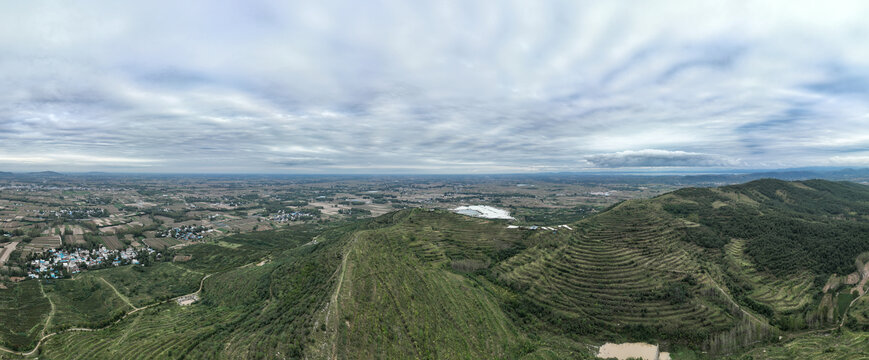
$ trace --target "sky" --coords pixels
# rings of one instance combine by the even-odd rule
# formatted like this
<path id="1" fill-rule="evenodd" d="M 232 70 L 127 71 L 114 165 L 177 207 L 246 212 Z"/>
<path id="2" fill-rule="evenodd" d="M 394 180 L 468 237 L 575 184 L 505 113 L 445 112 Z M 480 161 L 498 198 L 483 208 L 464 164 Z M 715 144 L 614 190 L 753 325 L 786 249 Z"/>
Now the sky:
<path id="1" fill-rule="evenodd" d="M 8 1 L 0 2 L 0 171 L 227 173 L 517 173 L 534 172 L 765 169 L 811 166 L 869 166 L 869 2 L 865 1 L 409 1 Z"/>

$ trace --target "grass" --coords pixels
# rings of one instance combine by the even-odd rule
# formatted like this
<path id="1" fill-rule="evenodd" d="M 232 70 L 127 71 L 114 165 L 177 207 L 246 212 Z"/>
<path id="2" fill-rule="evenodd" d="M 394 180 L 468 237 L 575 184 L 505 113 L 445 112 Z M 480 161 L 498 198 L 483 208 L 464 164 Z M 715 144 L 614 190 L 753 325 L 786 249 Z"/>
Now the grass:
<path id="1" fill-rule="evenodd" d="M 440 259 L 443 252 L 435 248 L 424 248 L 418 244 L 428 241 L 408 238 L 410 234 L 391 227 L 358 233 L 356 241 L 350 246 L 344 278 L 337 300 L 340 305 L 331 316 L 329 327 L 338 331 L 337 344 L 339 358 L 357 357 L 416 358 L 456 358 L 461 357 L 484 358 L 515 358 L 528 340 L 522 337 L 500 308 L 496 299 L 466 277 L 447 271 Z"/>
<path id="2" fill-rule="evenodd" d="M 869 331 L 869 295 L 865 295 L 857 301 L 854 304 L 848 312 L 849 318 L 847 324 L 850 328 L 857 330 Z"/>
<path id="3" fill-rule="evenodd" d="M 845 312 L 850 304 L 856 297 L 856 295 L 846 291 L 839 293 L 836 299 L 836 318 L 840 318 Z"/>
<path id="4" fill-rule="evenodd" d="M 50 304 L 41 292 L 37 281 L 26 281 L 17 284 L 11 285 L 9 289 L 0 289 L 0 325 L 0 340 L 4 346 L 13 349 L 28 349 L 35 345 L 42 330 L 46 318 L 50 310 Z"/>
<path id="5" fill-rule="evenodd" d="M 81 273 L 78 278 L 101 278 L 114 286 L 118 291 L 129 299 L 135 307 L 140 307 L 161 300 L 193 292 L 197 290 L 200 281 L 204 274 L 180 267 L 170 263 L 158 263 L 147 267 L 131 265 Z"/>
<path id="6" fill-rule="evenodd" d="M 203 274 L 210 274 L 196 303 L 184 307 L 171 302 L 143 310 L 99 331 L 67 332 L 47 340 L 41 357 L 53 359 L 78 358 L 302 358 L 587 358 L 601 342 L 650 341 L 674 350 L 673 357 L 687 359 L 727 354 L 740 359 L 747 348 L 753 358 L 866 358 L 867 333 L 853 331 L 867 316 L 866 301 L 859 301 L 849 313 L 848 329 L 830 336 L 805 334 L 785 343 L 774 343 L 779 331 L 769 326 L 784 317 L 810 316 L 818 301 L 817 271 L 830 268 L 814 260 L 806 266 L 788 263 L 788 255 L 805 255 L 801 249 L 773 252 L 788 239 L 773 238 L 783 229 L 742 228 L 743 222 L 761 216 L 748 208 L 777 216 L 793 215 L 786 229 L 805 229 L 799 240 L 806 246 L 828 235 L 845 234 L 831 226 L 847 217 L 838 210 L 862 211 L 866 200 L 832 201 L 828 192 L 860 192 L 856 187 L 810 182 L 781 189 L 776 182 L 764 182 L 722 190 L 688 189 L 649 200 L 623 202 L 602 213 L 569 224 L 575 230 L 537 231 L 507 229 L 507 222 L 466 217 L 444 211 L 410 209 L 350 223 L 334 223 L 325 228 L 312 224 L 221 238 L 221 243 L 194 244 L 179 251 L 193 258 L 185 263 L 160 263 L 150 268 L 126 267 L 87 272 L 70 283 L 58 283 L 48 296 L 68 296 L 56 301 L 56 325 L 105 319 L 125 307 L 122 297 L 138 305 L 195 290 Z M 40 332 L 47 308 L 28 312 L 33 331 Z M 823 257 L 839 262 L 850 248 L 844 245 Z M 841 310 L 853 297 L 842 295 L 827 302 Z M 114 290 L 100 285 L 103 278 L 123 295 L 113 297 Z M 90 306 L 109 308 L 103 313 L 86 309 Z M 764 248 L 764 239 L 773 240 L 776 247 Z M 39 299 L 32 289 L 23 296 Z M 768 225 L 775 217 L 758 222 Z"/>
<path id="7" fill-rule="evenodd" d="M 215 241 L 214 244 L 219 246 L 226 247 L 231 249 L 235 249 L 241 246 L 241 244 L 237 243 L 232 243 L 224 241 Z"/>
<path id="8" fill-rule="evenodd" d="M 499 280 L 528 296 L 531 304 L 521 306 L 533 312 L 535 308 L 547 309 L 543 313 L 549 323 L 569 332 L 615 336 L 622 334 L 632 339 L 643 340 L 659 336 L 673 341 L 702 342 L 714 331 L 722 331 L 735 325 L 735 320 L 721 304 L 695 294 L 711 291 L 702 274 L 700 249 L 679 240 L 681 225 L 652 208 L 653 204 L 629 201 L 608 212 L 574 225 L 577 230 L 526 251 L 498 266 L 496 272 Z"/>
<path id="9" fill-rule="evenodd" d="M 811 360 L 815 359 L 822 360 L 841 360 L 864 359 L 869 358 L 869 332 L 861 332 L 844 331 L 834 335 L 827 334 L 807 335 L 782 344 L 764 346 L 751 350 L 748 355 L 757 360 L 779 360 L 802 359 Z"/>
<path id="10" fill-rule="evenodd" d="M 171 246 L 176 245 L 181 242 L 171 237 L 163 237 L 165 238 L 160 238 L 144 239 L 143 242 L 148 246 L 155 249 L 163 250 Z"/>
<path id="11" fill-rule="evenodd" d="M 80 276 L 75 279 L 64 279 L 45 283 L 44 287 L 46 294 L 54 304 L 56 309 L 48 330 L 50 332 L 72 327 L 97 327 L 106 324 L 124 312 L 131 310 L 122 299 L 118 297 L 110 287 L 101 281 L 91 276 L 85 277 Z"/>
<path id="12" fill-rule="evenodd" d="M 813 295 L 817 290 L 813 285 L 814 278 L 811 273 L 804 271 L 784 277 L 779 277 L 758 270 L 749 257 L 744 253 L 745 245 L 745 240 L 739 239 L 732 239 L 724 248 L 728 261 L 739 268 L 734 271 L 750 284 L 752 291 L 747 295 L 754 300 L 769 305 L 775 312 L 788 313 L 799 311 L 813 300 Z"/>
<path id="13" fill-rule="evenodd" d="M 195 271 L 203 273 L 211 273 L 235 268 L 251 262 L 267 254 L 261 251 L 256 251 L 244 248 L 229 248 L 208 243 L 204 244 L 196 244 L 188 246 L 178 252 L 185 255 L 191 255 L 193 260 L 178 264 L 180 266 Z"/>
<path id="14" fill-rule="evenodd" d="M 209 333 L 213 333 L 220 323 L 232 320 L 232 314 L 224 311 L 210 311 L 206 308 L 194 306 L 182 307 L 170 304 L 142 311 L 106 329 L 91 332 L 73 331 L 50 338 L 46 342 L 41 356 L 51 359 L 75 359 L 86 353 L 88 358 L 99 359 L 122 358 L 126 359 L 145 358 L 177 358 L 184 355 L 194 344 L 206 340 Z"/>
<path id="15" fill-rule="evenodd" d="M 192 271 L 214 273 L 204 284 L 200 301 L 188 306 L 180 306 L 172 302 L 142 310 L 107 328 L 91 332 L 69 332 L 47 339 L 41 357 L 52 359 L 76 359 L 87 353 L 87 358 L 169 358 L 210 359 L 221 357 L 258 359 L 299 358 L 311 343 L 309 339 L 314 326 L 315 312 L 323 306 L 334 283 L 330 278 L 340 260 L 338 255 L 348 229 L 338 229 L 322 234 L 318 245 L 298 246 L 305 239 L 288 237 L 274 243 L 287 244 L 287 247 L 268 247 L 262 238 L 252 239 L 257 242 L 249 245 L 237 239 L 241 246 L 234 250 L 214 245 L 194 245 L 184 249 L 185 253 L 192 249 L 194 256 L 191 261 L 180 264 L 162 263 L 146 274 L 117 272 L 123 268 L 110 269 L 116 272 L 108 275 L 105 270 L 91 272 L 92 276 L 106 278 L 132 299 L 137 299 L 132 289 L 139 285 L 121 282 L 120 278 L 129 276 L 147 284 L 165 284 L 164 274 L 172 278 L 179 278 Z M 139 286 L 140 292 L 159 299 L 161 288 L 147 286 Z M 261 266 L 249 265 L 251 258 L 258 259 L 271 253 L 275 260 Z M 196 289 L 201 274 L 192 273 L 196 280 Z"/>

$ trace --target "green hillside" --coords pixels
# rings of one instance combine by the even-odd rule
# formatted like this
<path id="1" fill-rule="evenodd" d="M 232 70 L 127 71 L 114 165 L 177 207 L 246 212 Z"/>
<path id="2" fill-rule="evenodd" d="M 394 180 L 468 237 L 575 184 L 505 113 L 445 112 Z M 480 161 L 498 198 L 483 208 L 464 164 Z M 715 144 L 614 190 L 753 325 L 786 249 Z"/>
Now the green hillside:
<path id="1" fill-rule="evenodd" d="M 408 209 L 356 222 L 301 226 L 222 238 L 222 242 L 193 245 L 182 249 L 191 261 L 90 271 L 73 278 L 43 284 L 29 280 L 0 291 L 0 338 L 5 348 L 16 351 L 33 349 L 43 335 L 49 335 L 31 355 L 46 359 L 107 358 L 300 358 L 323 359 L 387 358 L 503 358 L 507 359 L 592 358 L 602 343 L 637 341 L 659 344 L 676 358 L 717 357 L 791 358 L 860 357 L 869 324 L 869 297 L 859 297 L 869 286 L 859 271 L 869 262 L 869 186 L 821 181 L 788 182 L 763 180 L 719 188 L 687 188 L 651 199 L 627 201 L 556 230 L 509 229 L 507 221 L 478 219 L 440 210 Z M 191 305 L 179 305 L 175 297 L 194 294 L 199 299 Z M 22 357 L 4 352 L 0 357 Z"/>

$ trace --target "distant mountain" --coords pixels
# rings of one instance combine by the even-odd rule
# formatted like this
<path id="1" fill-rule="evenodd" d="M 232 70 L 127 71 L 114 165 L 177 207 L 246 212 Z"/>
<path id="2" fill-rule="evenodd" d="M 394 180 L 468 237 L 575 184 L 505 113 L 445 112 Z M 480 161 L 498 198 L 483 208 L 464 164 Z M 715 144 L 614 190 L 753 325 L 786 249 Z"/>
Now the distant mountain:
<path id="1" fill-rule="evenodd" d="M 65 176 L 64 174 L 52 171 L 43 171 L 39 172 L 30 172 L 22 175 L 30 176 L 49 177 L 56 177 Z"/>
<path id="2" fill-rule="evenodd" d="M 856 169 L 850 168 L 835 168 L 831 169 L 819 168 L 806 168 L 804 169 L 788 169 L 775 171 L 754 173 L 748 175 L 748 177 L 757 179 L 764 178 L 774 178 L 782 180 L 798 180 L 815 179 L 838 180 L 846 180 L 858 178 L 869 179 L 869 168 L 860 168 Z"/>
<path id="3" fill-rule="evenodd" d="M 731 173 L 693 174 L 689 173 L 669 174 L 652 173 L 648 174 L 626 173 L 581 173 L 577 172 L 569 173 L 555 173 L 499 175 L 503 177 L 528 178 L 551 182 L 578 182 L 641 184 L 655 183 L 679 186 L 717 186 L 743 183 L 755 180 L 769 178 L 790 181 L 815 179 L 834 180 L 844 180 L 858 182 L 869 182 L 869 169 L 865 168 L 854 169 L 846 168 L 800 168 L 798 169 L 788 169 Z"/>

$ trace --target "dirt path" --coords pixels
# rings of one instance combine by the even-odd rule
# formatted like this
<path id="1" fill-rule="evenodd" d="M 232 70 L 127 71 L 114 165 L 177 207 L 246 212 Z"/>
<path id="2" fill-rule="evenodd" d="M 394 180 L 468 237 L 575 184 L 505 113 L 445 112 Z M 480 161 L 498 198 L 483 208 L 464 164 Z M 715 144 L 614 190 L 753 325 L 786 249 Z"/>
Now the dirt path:
<path id="1" fill-rule="evenodd" d="M 135 318 L 134 318 L 132 323 L 130 327 L 124 331 L 122 336 L 114 343 L 120 345 L 121 344 L 126 340 L 129 335 L 131 331 L 135 329 L 139 322 L 142 317 L 137 317 Z"/>
<path id="2" fill-rule="evenodd" d="M 753 314 L 743 309 L 738 303 L 733 300 L 731 296 L 724 291 L 711 276 L 706 276 L 714 287 L 720 292 L 735 306 L 744 314 L 748 316 L 762 324 L 767 324 L 767 323 L 758 318 Z"/>
<path id="3" fill-rule="evenodd" d="M 355 237 L 348 245 L 348 249 L 343 256 L 337 285 L 330 302 L 330 309 L 327 311 L 325 323 L 329 324 L 329 318 L 333 307 L 335 314 L 335 318 L 338 318 L 339 307 L 338 298 L 343 285 L 344 280 L 347 267 L 347 261 L 352 250 L 352 244 L 356 242 L 357 237 Z M 337 359 L 337 343 L 338 327 L 340 325 L 336 325 L 332 336 L 332 359 Z"/>
<path id="4" fill-rule="evenodd" d="M 869 263 L 868 263 L 863 266 L 863 267 L 859 272 L 862 277 L 862 279 L 856 286 L 860 295 L 861 296 L 862 296 L 866 293 L 865 288 L 867 281 L 869 281 Z"/>
<path id="5" fill-rule="evenodd" d="M 868 293 L 862 290 L 869 278 L 869 264 L 866 264 L 860 272 L 862 279 L 857 285 L 859 294 L 856 298 L 852 300 L 843 312 L 842 317 L 838 325 L 829 328 L 823 329 L 808 330 L 800 332 L 789 333 L 785 335 L 788 340 L 801 336 L 806 335 L 820 333 L 831 332 L 843 327 L 844 323 L 847 319 L 847 315 L 853 305 L 864 296 Z"/>
<path id="6" fill-rule="evenodd" d="M 163 304 L 173 302 L 182 297 L 200 294 L 203 288 L 205 280 L 214 274 L 206 274 L 200 281 L 200 285 L 197 291 L 187 294 L 160 301 L 138 308 L 132 305 L 126 297 L 122 295 L 107 281 L 101 277 L 98 277 L 107 284 L 128 304 L 135 309 L 128 312 L 113 322 L 102 327 L 96 328 L 71 328 L 45 335 L 41 337 L 34 348 L 26 352 L 22 352 L 16 351 L 0 346 L 0 351 L 22 356 L 32 356 L 46 340 L 53 336 L 68 332 L 79 331 L 93 331 L 105 329 L 122 321 L 131 315 L 146 309 Z M 49 300 L 52 305 L 52 312 L 49 318 L 53 317 L 54 310 L 54 306 L 49 297 Z M 257 263 L 251 263 L 240 267 L 248 267 Z"/>
<path id="7" fill-rule="evenodd" d="M 207 274 L 201 279 L 199 288 L 198 289 L 196 292 L 190 294 L 184 295 L 174 298 L 172 299 L 177 299 L 177 298 L 189 295 L 198 295 L 200 294 L 202 290 L 204 285 L 204 281 L 208 278 L 214 274 Z"/>
<path id="8" fill-rule="evenodd" d="M 858 300 L 862 298 L 865 294 L 858 296 L 849 303 L 848 307 L 844 310 L 841 321 L 840 322 L 838 326 L 838 328 L 844 327 L 843 326 L 847 318 L 847 315 L 850 309 Z"/>
<path id="9" fill-rule="evenodd" d="M 140 310 L 138 307 L 134 306 L 131 302 L 126 296 L 122 294 L 109 282 L 102 277 L 97 277 L 101 280 L 114 290 L 114 291 L 117 295 L 119 297 L 126 303 L 131 307 L 132 307 L 134 312 Z"/>
<path id="10" fill-rule="evenodd" d="M 790 332 L 782 335 L 786 337 L 787 341 L 796 337 L 816 333 L 830 332 L 840 328 L 844 325 L 844 323 L 847 318 L 847 314 L 853 304 L 863 296 L 861 295 L 854 299 L 844 311 L 842 319 L 838 325 L 825 329 L 820 329 L 808 330 L 800 332 Z M 753 319 L 762 323 L 765 323 L 750 313 L 746 311 L 740 306 L 714 282 L 714 280 L 710 279 L 713 285 L 720 291 L 739 309 L 745 314 L 749 316 Z"/>
<path id="11" fill-rule="evenodd" d="M 55 305 L 49 296 L 45 293 L 44 288 L 42 282 L 39 282 L 40 290 L 43 296 L 49 301 L 51 308 L 49 315 L 44 326 L 42 330 L 41 335 L 45 336 L 45 332 L 49 327 L 54 316 L 56 312 L 56 308 Z"/>
<path id="12" fill-rule="evenodd" d="M 858 296 L 850 302 L 848 306 L 842 314 L 842 318 L 839 324 L 838 328 L 841 328 L 846 320 L 848 312 L 853 305 L 864 296 L 867 294 L 864 290 L 864 286 L 869 278 L 869 262 L 858 272 L 862 276 L 862 280 L 855 285 L 858 291 Z"/>
<path id="13" fill-rule="evenodd" d="M 15 249 L 19 242 L 11 242 L 4 247 L 4 250 L 0 256 L 0 266 L 4 265 L 5 263 L 9 258 L 11 254 Z"/>

